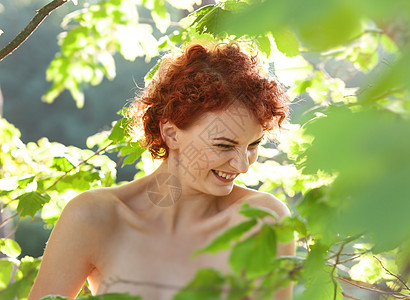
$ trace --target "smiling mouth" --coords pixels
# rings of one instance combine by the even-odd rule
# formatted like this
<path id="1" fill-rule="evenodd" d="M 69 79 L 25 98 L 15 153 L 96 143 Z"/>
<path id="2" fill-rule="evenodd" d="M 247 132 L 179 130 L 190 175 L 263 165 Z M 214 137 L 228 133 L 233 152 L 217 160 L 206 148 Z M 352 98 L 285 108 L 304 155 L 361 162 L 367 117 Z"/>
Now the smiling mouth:
<path id="1" fill-rule="evenodd" d="M 220 171 L 214 170 L 212 168 L 212 171 L 218 179 L 225 182 L 229 182 L 234 180 L 238 174 L 228 174 Z"/>

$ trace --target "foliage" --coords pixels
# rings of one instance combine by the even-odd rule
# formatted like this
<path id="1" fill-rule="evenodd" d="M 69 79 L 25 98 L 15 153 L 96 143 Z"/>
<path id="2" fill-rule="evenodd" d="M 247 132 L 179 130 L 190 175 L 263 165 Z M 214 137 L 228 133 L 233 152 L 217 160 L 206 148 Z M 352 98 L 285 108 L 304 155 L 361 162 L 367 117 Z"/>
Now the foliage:
<path id="1" fill-rule="evenodd" d="M 246 220 L 224 232 L 207 246 L 197 251 L 195 255 L 231 249 L 229 260 L 232 272 L 226 275 L 211 269 L 200 270 L 190 283 L 176 294 L 175 299 L 271 299 L 275 292 L 292 281 L 304 286 L 297 299 L 342 299 L 341 283 L 358 280 L 363 289 L 371 287 L 393 298 L 406 298 L 410 293 L 410 225 L 408 215 L 410 210 L 408 176 L 410 172 L 409 80 L 410 50 L 406 32 L 392 32 L 390 24 L 400 22 L 399 31 L 410 23 L 410 5 L 406 0 L 382 1 L 339 1 L 335 0 L 293 1 L 226 0 L 200 8 L 181 20 L 178 29 L 169 32 L 170 18 L 169 7 L 189 8 L 192 1 L 141 1 L 150 10 L 155 24 L 164 35 L 157 39 L 152 36 L 152 27 L 139 21 L 137 2 L 130 0 L 93 1 L 64 19 L 63 24 L 67 31 L 60 36 L 61 49 L 47 71 L 47 79 L 53 81 L 53 85 L 43 98 L 51 103 L 65 88 L 70 91 L 79 107 L 84 103 L 83 84 L 100 84 L 104 76 L 111 80 L 115 75 L 114 55 L 118 52 L 130 61 L 141 55 L 149 59 L 160 53 L 195 39 L 226 41 L 235 39 L 256 46 L 264 56 L 264 64 L 273 66 L 277 78 L 287 87 L 290 97 L 304 100 L 304 114 L 282 135 L 278 136 L 278 148 L 268 144 L 261 148 L 260 159 L 237 182 L 274 194 L 291 206 L 293 215 L 280 221 L 268 211 L 244 205 L 240 212 Z M 106 152 L 117 152 L 124 157 L 122 164 L 133 164 L 142 155 L 136 167 L 144 165 L 138 176 L 151 167 L 138 143 L 127 134 L 125 118 L 116 122 L 111 131 L 98 133 L 87 140 L 88 150 L 50 142 L 46 138 L 26 144 L 21 142 L 19 130 L 2 118 L 1 122 L 0 173 L 1 201 L 21 218 L 39 216 L 50 224 L 54 224 L 67 200 L 79 192 L 98 187 L 116 185 L 116 167 L 121 164 L 105 156 Z M 1 239 L 0 250 L 9 257 L 0 261 L 0 299 L 26 298 L 41 259 L 27 257 L 18 260 L 20 247 L 11 239 Z M 298 252 L 294 257 L 276 257 L 276 244 L 290 242 L 296 236 Z M 97 297 L 84 295 L 78 299 L 114 299 L 113 295 Z M 157 69 L 158 64 L 145 76 L 148 83 Z M 258 234 L 246 235 L 257 226 Z M 126 299 L 137 299 L 138 297 L 114 295 Z M 11 282 L 13 265 L 18 269 Z M 54 296 L 46 299 L 64 299 Z"/>

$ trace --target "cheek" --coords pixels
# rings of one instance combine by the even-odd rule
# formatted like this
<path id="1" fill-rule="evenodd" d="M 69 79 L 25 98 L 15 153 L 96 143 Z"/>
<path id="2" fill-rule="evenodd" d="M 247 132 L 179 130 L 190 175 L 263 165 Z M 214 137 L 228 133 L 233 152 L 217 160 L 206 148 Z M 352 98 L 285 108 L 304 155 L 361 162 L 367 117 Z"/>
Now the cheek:
<path id="1" fill-rule="evenodd" d="M 254 163 L 257 159 L 258 155 L 258 148 L 251 150 L 249 154 L 249 163 L 250 165 Z"/>

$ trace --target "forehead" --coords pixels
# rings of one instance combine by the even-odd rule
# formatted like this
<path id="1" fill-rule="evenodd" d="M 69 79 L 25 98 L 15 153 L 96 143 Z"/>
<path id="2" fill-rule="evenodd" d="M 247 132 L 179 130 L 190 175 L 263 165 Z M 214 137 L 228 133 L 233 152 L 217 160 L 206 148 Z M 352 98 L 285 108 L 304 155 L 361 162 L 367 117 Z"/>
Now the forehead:
<path id="1" fill-rule="evenodd" d="M 251 111 L 243 105 L 234 102 L 222 111 L 205 113 L 193 124 L 192 124 L 196 134 L 202 139 L 208 140 L 217 137 L 225 137 L 236 140 L 259 137 L 263 131 L 262 127 Z"/>

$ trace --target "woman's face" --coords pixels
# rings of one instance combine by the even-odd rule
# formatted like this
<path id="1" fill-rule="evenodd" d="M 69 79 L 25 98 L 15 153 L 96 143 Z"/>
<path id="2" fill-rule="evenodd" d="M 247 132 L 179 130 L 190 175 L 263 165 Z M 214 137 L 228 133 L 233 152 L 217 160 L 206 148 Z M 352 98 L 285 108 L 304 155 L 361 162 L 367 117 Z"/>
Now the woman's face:
<path id="1" fill-rule="evenodd" d="M 221 112 L 209 113 L 205 113 L 187 129 L 178 131 L 176 137 L 178 144 L 178 155 L 174 156 L 177 161 L 178 176 L 181 180 L 183 186 L 188 187 L 201 192 L 218 196 L 228 195 L 232 190 L 234 179 L 241 173 L 247 172 L 249 166 L 256 161 L 258 152 L 258 145 L 262 140 L 264 133 L 262 127 L 254 116 L 246 107 L 241 104 L 234 102 L 227 108 Z"/>

